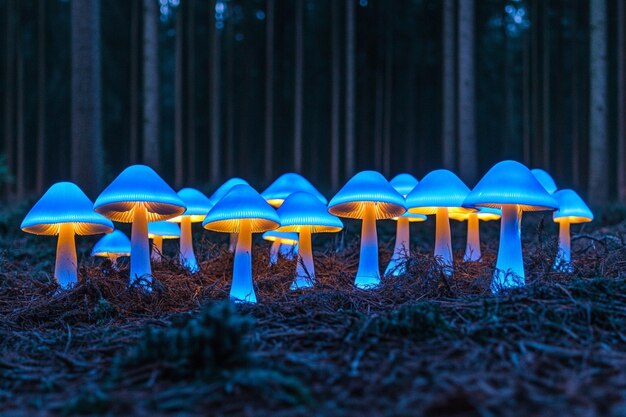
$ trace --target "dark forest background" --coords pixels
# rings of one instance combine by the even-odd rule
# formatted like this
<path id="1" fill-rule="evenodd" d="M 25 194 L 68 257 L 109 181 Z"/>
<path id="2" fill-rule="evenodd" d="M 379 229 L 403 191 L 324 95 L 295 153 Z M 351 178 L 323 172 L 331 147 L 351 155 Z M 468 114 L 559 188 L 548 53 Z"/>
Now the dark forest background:
<path id="1" fill-rule="evenodd" d="M 155 167 L 174 187 L 195 186 L 209 190 L 231 176 L 241 176 L 260 188 L 285 171 L 299 171 L 329 194 L 356 171 L 373 168 L 388 176 L 407 171 L 420 178 L 432 169 L 444 167 L 454 170 L 471 186 L 493 164 L 507 157 L 551 171 L 560 188 L 573 187 L 596 204 L 626 197 L 624 27 L 626 23 L 625 3 L 621 0 L 207 0 L 0 0 L 0 76 L 2 157 L 0 176 L 5 197 L 27 197 L 60 180 L 74 179 L 92 197 L 128 164 L 143 162 Z"/>

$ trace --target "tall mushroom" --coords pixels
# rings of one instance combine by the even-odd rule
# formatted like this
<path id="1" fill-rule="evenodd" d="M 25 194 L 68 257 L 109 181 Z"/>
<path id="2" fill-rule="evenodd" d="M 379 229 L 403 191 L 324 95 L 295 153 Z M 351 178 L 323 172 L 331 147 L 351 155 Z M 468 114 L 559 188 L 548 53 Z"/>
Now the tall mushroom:
<path id="1" fill-rule="evenodd" d="M 306 192 L 296 192 L 288 196 L 278 210 L 281 226 L 276 230 L 284 232 L 297 232 L 299 237 L 298 246 L 298 260 L 295 277 L 290 289 L 295 289 L 312 287 L 315 282 L 315 275 L 312 250 L 312 233 L 337 232 L 343 229 L 343 224 L 339 218 L 329 213 L 326 205 L 315 196 Z"/>
<path id="2" fill-rule="evenodd" d="M 211 200 L 201 192 L 192 188 L 183 188 L 177 193 L 187 207 L 186 211 L 182 215 L 169 220 L 171 222 L 180 224 L 180 264 L 193 273 L 197 272 L 200 270 L 193 248 L 192 227 L 192 223 L 201 223 L 212 206 Z"/>
<path id="3" fill-rule="evenodd" d="M 478 212 L 452 213 L 448 216 L 455 221 L 467 221 L 467 236 L 465 253 L 463 258 L 464 262 L 477 262 L 481 260 L 482 255 L 480 245 L 480 237 L 479 222 L 484 221 L 499 220 L 501 216 L 500 210 L 486 207 L 481 207 Z"/>
<path id="4" fill-rule="evenodd" d="M 570 225 L 580 223 L 591 222 L 594 217 L 592 212 L 579 195 L 574 191 L 570 189 L 556 191 L 553 195 L 558 204 L 558 208 L 553 214 L 553 219 L 559 226 L 559 246 L 556 258 L 554 264 L 554 269 L 563 272 L 572 272 L 573 268 L 571 262 L 571 254 Z"/>
<path id="5" fill-rule="evenodd" d="M 274 229 L 279 226 L 279 218 L 275 210 L 249 185 L 240 184 L 235 186 L 211 208 L 203 222 L 203 227 L 208 230 L 238 234 L 233 270 L 233 279 L 230 294 L 230 298 L 236 301 L 242 301 L 256 303 L 256 297 L 253 285 L 252 274 L 252 234 Z"/>
<path id="6" fill-rule="evenodd" d="M 277 263 L 280 255 L 291 260 L 298 244 L 298 234 L 296 233 L 279 232 L 272 230 L 263 233 L 262 238 L 265 240 L 272 242 L 270 250 L 270 265 Z"/>
<path id="7" fill-rule="evenodd" d="M 396 233 L 394 249 L 392 256 L 385 271 L 385 276 L 396 276 L 404 274 L 406 267 L 405 259 L 409 253 L 410 249 L 410 223 L 415 222 L 423 222 L 428 218 L 424 215 L 410 213 L 407 211 L 402 216 L 393 218 L 396 222 Z M 394 176 L 390 181 L 391 186 L 405 198 L 414 187 L 418 184 L 418 180 L 410 174 L 405 173 Z"/>
<path id="8" fill-rule="evenodd" d="M 244 184 L 249 185 L 247 181 L 243 179 L 237 177 L 233 177 L 222 184 L 209 198 L 212 206 L 216 204 L 220 199 L 228 193 L 233 186 Z M 234 252 L 236 248 L 237 240 L 237 233 L 231 233 L 230 236 L 229 248 L 230 252 Z"/>
<path id="9" fill-rule="evenodd" d="M 148 238 L 152 240 L 151 258 L 153 262 L 160 263 L 163 258 L 163 240 L 170 240 L 179 239 L 181 235 L 181 231 L 178 224 L 167 221 L 158 221 L 156 222 L 152 222 L 148 224 Z"/>
<path id="10" fill-rule="evenodd" d="M 556 200 L 550 195 L 533 175 L 528 168 L 519 162 L 507 160 L 494 165 L 482 178 L 466 198 L 464 205 L 468 207 L 489 207 L 501 209 L 502 213 L 500 231 L 500 241 L 497 262 L 491 284 L 491 291 L 496 293 L 503 289 L 525 286 L 525 277 L 522 253 L 521 238 L 521 217 L 523 211 L 555 210 L 558 206 Z"/>
<path id="11" fill-rule="evenodd" d="M 542 169 L 536 168 L 531 170 L 531 172 L 533 175 L 539 182 L 548 193 L 551 194 L 555 193 L 558 188 L 554 180 L 549 173 Z"/>
<path id="12" fill-rule="evenodd" d="M 122 257 L 126 257 L 130 256 L 131 250 L 131 244 L 129 239 L 121 230 L 116 230 L 102 237 L 94 246 L 91 252 L 91 256 L 108 258 L 114 270 L 118 270 L 117 258 Z"/>
<path id="13" fill-rule="evenodd" d="M 62 182 L 52 185 L 28 213 L 21 224 L 21 229 L 25 232 L 40 235 L 58 236 L 54 277 L 61 288 L 66 289 L 78 282 L 77 261 L 75 242 L 75 235 L 92 235 L 112 232 L 114 228 L 112 221 L 93 211 L 93 204 L 78 186 L 69 182 Z"/>
<path id="14" fill-rule="evenodd" d="M 186 209 L 185 204 L 171 187 L 163 181 L 155 171 L 146 165 L 133 165 L 121 172 L 115 180 L 100 194 L 94 205 L 94 209 L 101 214 L 116 222 L 132 223 L 131 242 L 131 257 L 130 276 L 131 284 L 141 278 L 150 283 L 152 279 L 150 260 L 148 234 L 148 223 L 161 220 L 165 220 L 181 215 Z"/>
<path id="15" fill-rule="evenodd" d="M 378 255 L 378 247 L 376 225 L 376 220 L 398 217 L 406 212 L 404 199 L 379 172 L 371 171 L 362 171 L 351 178 L 330 201 L 328 211 L 332 214 L 340 217 L 358 219 L 362 219 L 362 229 L 360 255 L 358 270 L 355 279 L 355 286 L 365 289 L 374 287 L 380 284 L 380 277 Z"/>
<path id="16" fill-rule="evenodd" d="M 453 254 L 452 250 L 449 217 L 450 213 L 461 213 L 475 211 L 463 207 L 464 201 L 470 190 L 452 171 L 442 169 L 433 171 L 426 175 L 408 195 L 406 199 L 406 205 L 411 213 L 430 215 L 436 215 L 436 234 L 434 255 L 441 262 L 444 272 L 449 275 L 453 272 Z"/>

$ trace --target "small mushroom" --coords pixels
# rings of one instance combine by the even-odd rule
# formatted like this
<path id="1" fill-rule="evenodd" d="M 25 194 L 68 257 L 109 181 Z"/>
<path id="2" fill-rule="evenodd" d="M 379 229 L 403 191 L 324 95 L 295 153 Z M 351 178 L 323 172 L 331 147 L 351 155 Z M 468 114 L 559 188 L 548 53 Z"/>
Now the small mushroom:
<path id="1" fill-rule="evenodd" d="M 464 262 L 477 262 L 481 260 L 482 255 L 480 245 L 480 238 L 479 221 L 484 221 L 499 220 L 501 216 L 501 211 L 493 208 L 481 207 L 478 212 L 455 213 L 450 213 L 449 218 L 458 221 L 467 221 L 467 240 L 465 253 L 463 258 Z"/>
<path id="2" fill-rule="evenodd" d="M 428 219 L 426 216 L 421 214 L 414 214 L 407 211 L 402 216 L 393 218 L 396 222 L 396 235 L 394 249 L 392 256 L 385 271 L 385 276 L 396 276 L 404 274 L 406 269 L 406 264 L 405 259 L 410 251 L 410 223 L 417 222 L 422 222 Z M 389 181 L 392 187 L 406 199 L 406 197 L 418 183 L 418 180 L 410 174 L 403 173 L 396 176 Z"/>
<path id="3" fill-rule="evenodd" d="M 154 170 L 144 165 L 136 165 L 126 168 L 100 195 L 93 206 L 97 212 L 114 221 L 125 223 L 132 223 L 131 242 L 130 280 L 131 284 L 140 279 L 144 279 L 146 283 L 151 283 L 152 275 L 149 250 L 148 230 L 148 223 L 173 218 L 182 214 L 186 208 L 184 203 L 172 188 L 160 178 Z M 143 285 L 148 289 L 149 285 Z"/>
<path id="4" fill-rule="evenodd" d="M 179 239 L 181 235 L 181 231 L 178 224 L 167 221 L 159 221 L 155 222 L 148 223 L 148 238 L 152 240 L 151 258 L 153 262 L 160 263 L 163 258 L 163 240 L 170 240 Z"/>
<path id="5" fill-rule="evenodd" d="M 296 192 L 306 192 L 314 196 L 324 204 L 328 204 L 328 200 L 305 178 L 299 174 L 291 172 L 292 173 L 286 173 L 280 176 L 261 193 L 262 197 L 272 206 L 276 208 L 280 207 L 288 196 Z"/>
<path id="6" fill-rule="evenodd" d="M 280 219 L 280 227 L 276 230 L 284 232 L 297 232 L 299 237 L 298 246 L 298 260 L 295 278 L 291 286 L 291 290 L 312 287 L 315 283 L 315 275 L 312 248 L 311 233 L 338 232 L 343 229 L 343 224 L 339 218 L 329 213 L 326 205 L 317 197 L 306 192 L 296 192 L 288 196 L 277 211 Z"/>
<path id="7" fill-rule="evenodd" d="M 279 255 L 287 259 L 292 259 L 298 244 L 298 234 L 296 233 L 278 232 L 273 230 L 263 233 L 262 238 L 265 240 L 272 242 L 270 250 L 270 266 L 278 262 Z"/>
<path id="8" fill-rule="evenodd" d="M 554 269 L 563 272 L 573 272 L 571 261 L 570 225 L 580 223 L 591 222 L 594 217 L 592 212 L 579 195 L 574 191 L 570 189 L 564 189 L 556 192 L 553 195 L 558 204 L 558 208 L 553 214 L 553 219 L 559 226 L 559 246 L 556 258 L 554 264 Z"/>
<path id="9" fill-rule="evenodd" d="M 202 222 L 213 205 L 208 197 L 198 190 L 191 188 L 184 188 L 179 191 L 178 194 L 185 204 L 187 208 L 183 215 L 174 218 L 167 221 L 180 224 L 180 264 L 193 273 L 198 272 L 200 268 L 197 262 L 193 247 L 192 228 L 192 223 L 198 223 Z"/>
<path id="10" fill-rule="evenodd" d="M 553 210 L 558 207 L 556 200 L 548 193 L 526 166 L 516 161 L 507 160 L 494 165 L 482 178 L 466 198 L 464 205 L 468 207 L 488 207 L 501 209 L 500 241 L 496 266 L 491 284 L 491 291 L 496 293 L 503 289 L 525 286 L 525 277 L 522 253 L 521 238 L 521 217 L 523 211 L 532 211 Z"/>
<path id="11" fill-rule="evenodd" d="M 70 182 L 62 182 L 52 185 L 28 213 L 21 224 L 21 229 L 25 232 L 40 235 L 58 236 L 54 277 L 61 288 L 66 289 L 78 283 L 77 259 L 75 241 L 75 235 L 92 235 L 112 232 L 114 228 L 112 221 L 93 211 L 93 204 L 78 186 Z"/>
<path id="12" fill-rule="evenodd" d="M 230 294 L 230 298 L 235 301 L 241 301 L 256 303 L 256 297 L 253 285 L 252 274 L 252 234 L 275 229 L 279 226 L 279 218 L 276 212 L 251 186 L 244 184 L 234 186 L 212 207 L 203 222 L 203 228 L 219 232 L 234 233 L 238 234 L 233 270 L 233 279 Z"/>
<path id="13" fill-rule="evenodd" d="M 463 207 L 464 200 L 471 190 L 451 171 L 442 169 L 433 171 L 426 175 L 408 195 L 406 199 L 406 205 L 411 213 L 430 215 L 436 214 L 436 234 L 434 255 L 441 263 L 446 274 L 451 275 L 453 271 L 453 257 L 449 218 L 449 213 L 462 213 L 474 211 Z"/>
<path id="14" fill-rule="evenodd" d="M 539 182 L 548 193 L 551 194 L 555 193 L 557 189 L 557 186 L 554 180 L 549 173 L 544 170 L 537 168 L 530 170 L 533 175 Z"/>
<path id="15" fill-rule="evenodd" d="M 236 185 L 240 185 L 242 184 L 249 185 L 247 181 L 243 179 L 237 177 L 233 177 L 222 184 L 209 198 L 213 207 L 221 198 L 227 194 L 230 189 Z M 237 233 L 230 233 L 229 252 L 234 252 L 236 248 L 237 242 Z"/>
<path id="16" fill-rule="evenodd" d="M 351 178 L 331 200 L 327 210 L 332 214 L 340 217 L 358 219 L 362 219 L 362 229 L 360 255 L 358 270 L 355 279 L 355 286 L 365 289 L 374 287 L 380 284 L 376 220 L 398 217 L 406 212 L 404 199 L 379 172 L 372 171 L 362 171 Z"/>
<path id="17" fill-rule="evenodd" d="M 131 243 L 128 237 L 120 230 L 115 230 L 112 232 L 102 237 L 94 246 L 91 252 L 91 256 L 108 258 L 111 263 L 113 269 L 117 271 L 119 268 L 117 263 L 118 257 L 128 257 L 131 253 Z"/>

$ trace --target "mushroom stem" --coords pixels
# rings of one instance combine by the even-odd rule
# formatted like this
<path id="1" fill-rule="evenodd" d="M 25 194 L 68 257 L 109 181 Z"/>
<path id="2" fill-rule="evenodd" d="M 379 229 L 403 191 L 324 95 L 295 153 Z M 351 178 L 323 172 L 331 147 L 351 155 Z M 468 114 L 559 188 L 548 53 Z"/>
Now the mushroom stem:
<path id="1" fill-rule="evenodd" d="M 198 272 L 200 268 L 199 268 L 193 247 L 191 218 L 188 216 L 182 216 L 180 226 L 180 253 L 179 260 L 182 265 L 191 272 L 194 273 Z"/>
<path id="2" fill-rule="evenodd" d="M 303 288 L 309 288 L 314 286 L 315 282 L 315 276 L 312 249 L 311 229 L 308 227 L 303 227 L 299 233 L 299 237 L 298 258 L 295 279 L 291 286 L 292 290 Z"/>
<path id="3" fill-rule="evenodd" d="M 297 251 L 297 244 L 291 244 L 281 243 L 279 248 L 279 252 L 284 258 L 289 259 L 293 259 L 294 255 Z"/>
<path id="4" fill-rule="evenodd" d="M 556 258 L 555 257 L 554 269 L 561 272 L 572 272 L 573 269 L 571 263 L 571 251 L 570 228 L 570 222 L 564 218 L 563 220 L 559 222 L 559 246 Z"/>
<path id="5" fill-rule="evenodd" d="M 231 252 L 235 252 L 237 246 L 238 234 L 236 233 L 230 233 L 229 247 L 229 251 Z"/>
<path id="6" fill-rule="evenodd" d="M 150 251 L 148 235 L 148 231 L 147 210 L 143 205 L 139 205 L 134 208 L 131 237 L 131 245 L 130 280 L 131 284 L 140 278 L 145 279 L 148 283 L 152 283 L 152 274 L 150 262 Z"/>
<path id="7" fill-rule="evenodd" d="M 360 257 L 358 269 L 355 281 L 355 286 L 364 289 L 370 288 L 380 284 L 376 223 L 375 203 L 366 204 L 362 221 L 362 229 L 360 253 Z"/>
<path id="8" fill-rule="evenodd" d="M 491 284 L 491 292 L 496 293 L 503 289 L 519 287 L 525 285 L 525 278 L 522 254 L 521 237 L 521 211 L 517 205 L 503 205 L 500 230 L 500 241 L 497 261 Z"/>
<path id="9" fill-rule="evenodd" d="M 281 244 L 279 240 L 275 240 L 274 242 L 273 240 L 270 250 L 270 257 L 269 261 L 270 265 L 273 265 L 277 263 L 279 254 L 279 249 L 281 246 Z"/>
<path id="10" fill-rule="evenodd" d="M 436 237 L 434 255 L 441 264 L 446 275 L 451 275 L 453 271 L 453 260 L 451 244 L 451 238 L 449 218 L 447 207 L 438 207 L 436 213 Z"/>
<path id="11" fill-rule="evenodd" d="M 234 301 L 243 301 L 252 303 L 256 303 L 256 295 L 253 287 L 252 274 L 251 245 L 252 235 L 250 221 L 243 220 L 241 224 L 240 230 L 238 235 L 236 249 L 234 257 L 233 278 L 230 294 L 230 298 Z"/>
<path id="12" fill-rule="evenodd" d="M 467 239 L 466 248 L 464 256 L 464 262 L 476 262 L 480 260 L 481 256 L 480 242 L 479 221 L 477 213 L 471 213 L 468 218 L 467 233 Z"/>
<path id="13" fill-rule="evenodd" d="M 118 255 L 109 254 L 109 259 L 111 263 L 112 269 L 116 271 L 119 271 L 119 266 L 117 262 L 118 258 Z"/>
<path id="14" fill-rule="evenodd" d="M 152 240 L 152 244 L 151 257 L 152 261 L 159 263 L 162 261 L 163 245 L 163 240 L 162 236 L 153 236 Z"/>
<path id="15" fill-rule="evenodd" d="M 385 273 L 386 276 L 396 276 L 404 274 L 406 267 L 406 258 L 408 257 L 410 244 L 409 245 L 410 234 L 409 219 L 405 217 L 399 217 L 397 221 L 395 244 L 393 254 L 387 267 Z"/>
<path id="16" fill-rule="evenodd" d="M 57 252 L 55 266 L 55 271 L 54 275 L 59 285 L 63 289 L 67 289 L 78 282 L 77 275 L 77 257 L 76 252 L 74 227 L 72 223 L 61 223 L 60 225 L 57 246 Z"/>

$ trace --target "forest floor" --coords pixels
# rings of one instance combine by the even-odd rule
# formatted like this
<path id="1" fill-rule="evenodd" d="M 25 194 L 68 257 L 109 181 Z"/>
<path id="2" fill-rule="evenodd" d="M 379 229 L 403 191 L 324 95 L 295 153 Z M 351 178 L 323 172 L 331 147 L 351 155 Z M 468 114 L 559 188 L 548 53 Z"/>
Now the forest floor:
<path id="1" fill-rule="evenodd" d="M 232 261 L 223 236 L 199 232 L 196 246 L 202 269 L 201 274 L 187 274 L 170 258 L 154 268 L 155 290 L 148 294 L 137 288 L 127 289 L 127 267 L 118 272 L 87 255 L 94 238 L 78 238 L 81 283 L 70 291 L 58 292 L 50 277 L 54 264 L 55 239 L 24 234 L 18 230 L 24 208 L 9 209 L 0 220 L 0 416 L 104 415 L 175 416 L 366 416 L 626 416 L 626 209 L 606 209 L 594 224 L 573 228 L 574 273 L 557 273 L 550 270 L 556 249 L 556 229 L 549 214 L 525 215 L 523 230 L 527 287 L 493 297 L 488 290 L 497 248 L 498 224 L 482 224 L 483 263 L 456 263 L 454 276 L 446 279 L 431 256 L 434 221 L 413 225 L 413 248 L 406 276 L 385 280 L 378 290 L 362 291 L 351 286 L 358 261 L 358 224 L 350 224 L 344 237 L 317 237 L 315 258 L 318 285 L 310 291 L 289 291 L 295 262 L 284 260 L 272 267 L 268 267 L 268 244 L 256 240 L 253 252 L 255 282 L 259 301 L 257 305 L 227 304 Z M 385 266 L 393 246 L 393 222 L 379 222 L 381 266 Z M 454 246 L 461 258 L 465 234 L 462 225 L 453 222 Z M 333 248 L 341 241 L 346 243 L 340 252 Z"/>

